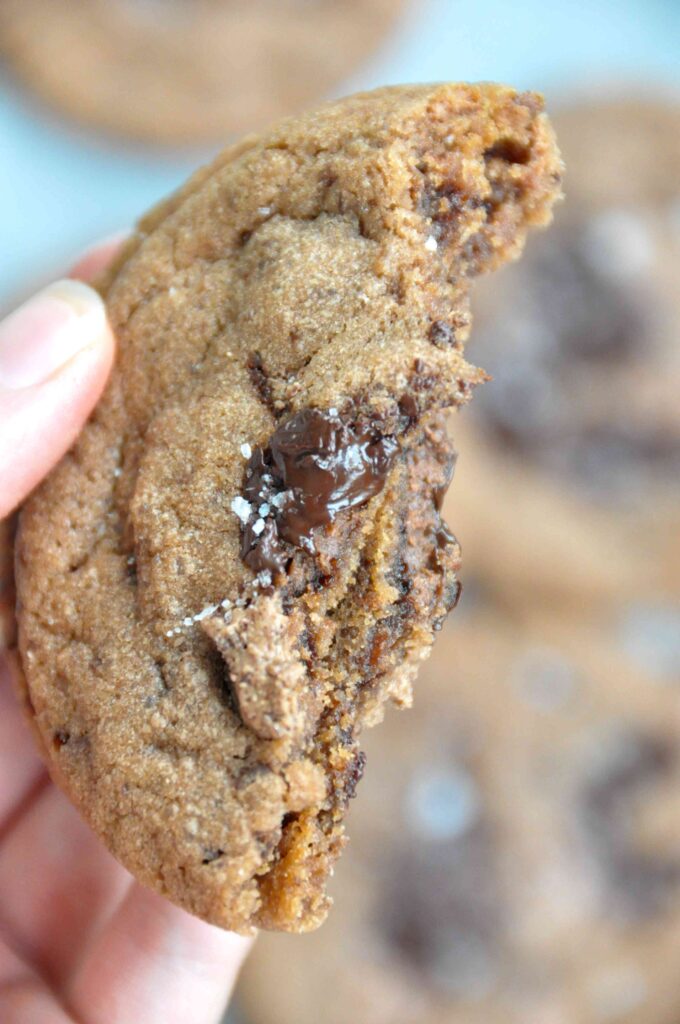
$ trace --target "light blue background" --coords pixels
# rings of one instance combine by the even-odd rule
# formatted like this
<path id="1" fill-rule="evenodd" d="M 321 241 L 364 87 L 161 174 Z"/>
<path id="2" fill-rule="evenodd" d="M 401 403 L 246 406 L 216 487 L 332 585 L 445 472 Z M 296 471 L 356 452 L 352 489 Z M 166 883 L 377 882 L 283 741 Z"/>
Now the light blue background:
<path id="1" fill-rule="evenodd" d="M 542 90 L 551 105 L 573 92 L 586 93 L 599 86 L 643 81 L 652 90 L 680 90 L 680 3 L 675 0 L 600 0 L 590 3 L 542 0 L 487 2 L 480 0 L 415 0 L 397 32 L 369 67 L 338 91 L 342 92 L 389 82 L 452 79 L 493 79 Z M 16 297 L 66 266 L 82 246 L 130 223 L 145 208 L 181 181 L 210 151 L 173 154 L 141 150 L 90 135 L 35 104 L 8 80 L 0 81 L 0 307 L 7 307 Z"/>

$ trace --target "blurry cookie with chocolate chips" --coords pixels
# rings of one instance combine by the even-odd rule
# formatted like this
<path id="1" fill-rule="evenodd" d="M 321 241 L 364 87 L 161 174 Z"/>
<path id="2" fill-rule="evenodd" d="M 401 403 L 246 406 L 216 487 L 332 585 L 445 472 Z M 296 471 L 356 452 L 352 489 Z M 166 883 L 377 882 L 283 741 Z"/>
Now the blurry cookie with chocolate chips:
<path id="1" fill-rule="evenodd" d="M 553 231 L 533 238 L 522 263 L 475 287 L 475 358 L 494 378 L 493 386 L 482 389 L 469 415 L 455 429 L 467 454 L 459 468 L 457 523 L 471 564 L 511 602 L 552 600 L 590 615 L 611 614 L 625 633 L 625 622 L 649 622 L 658 635 L 680 637 L 680 406 L 677 383 L 680 376 L 680 187 L 680 104 L 630 99 L 584 104 L 557 113 L 556 120 L 567 167 L 566 202 L 559 207 Z M 680 678 L 680 645 L 676 640 L 674 676 Z M 499 513 L 498 496 L 505 495 L 508 505 Z"/>

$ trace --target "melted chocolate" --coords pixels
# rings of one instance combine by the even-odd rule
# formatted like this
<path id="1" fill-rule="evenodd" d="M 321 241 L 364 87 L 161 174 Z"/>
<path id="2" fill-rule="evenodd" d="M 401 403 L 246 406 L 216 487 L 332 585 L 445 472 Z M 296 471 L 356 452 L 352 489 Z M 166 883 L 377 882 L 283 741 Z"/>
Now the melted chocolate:
<path id="1" fill-rule="evenodd" d="M 367 760 L 365 752 L 358 751 L 347 769 L 344 791 L 346 800 L 348 801 L 355 798 L 358 785 L 363 776 Z"/>
<path id="2" fill-rule="evenodd" d="M 441 516 L 444 501 L 453 473 L 455 462 L 455 454 L 444 468 L 444 477 L 443 482 L 432 489 L 432 500 L 436 515 L 432 531 L 432 547 L 426 564 L 430 570 L 440 575 L 438 597 L 447 613 L 457 606 L 462 590 L 462 585 L 451 568 L 447 553 L 451 546 L 459 547 L 457 539 Z M 441 629 L 443 618 L 434 623 L 435 632 Z"/>
<path id="3" fill-rule="evenodd" d="M 274 432 L 268 445 L 254 451 L 247 465 L 244 496 L 253 506 L 253 512 L 242 532 L 241 558 L 257 573 L 267 570 L 273 577 L 284 570 L 296 547 L 314 553 L 314 531 L 333 522 L 339 511 L 363 505 L 381 491 L 398 449 L 396 437 L 381 435 L 374 424 L 353 424 L 344 421 L 335 410 L 306 409 L 291 417 Z"/>

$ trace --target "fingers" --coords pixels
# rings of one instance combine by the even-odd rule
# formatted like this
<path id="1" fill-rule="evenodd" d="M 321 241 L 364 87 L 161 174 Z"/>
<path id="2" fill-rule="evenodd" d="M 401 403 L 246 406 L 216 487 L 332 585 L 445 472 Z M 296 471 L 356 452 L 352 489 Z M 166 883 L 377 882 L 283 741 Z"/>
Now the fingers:
<path id="1" fill-rule="evenodd" d="M 11 939 L 17 952 L 56 987 L 63 986 L 79 964 L 93 938 L 115 911 L 131 884 L 130 876 L 105 849 L 64 795 L 50 784 L 28 799 L 0 848 L 0 929 Z"/>
<path id="2" fill-rule="evenodd" d="M 0 517 L 8 514 L 29 492 L 71 445 L 103 389 L 113 359 L 113 338 L 106 319 L 104 304 L 96 292 L 80 282 L 66 280 L 48 286 L 0 323 Z"/>
<path id="3" fill-rule="evenodd" d="M 102 241 L 85 252 L 69 272 L 69 277 L 88 282 L 92 281 L 107 268 L 129 235 L 129 231 L 122 231 Z"/>
<path id="4" fill-rule="evenodd" d="M 73 1024 L 73 1018 L 68 1015 L 45 985 L 0 938 L 0 1021 L 4 1024 L 67 1024 Z"/>
<path id="5" fill-rule="evenodd" d="M 242 962 L 250 946 L 251 941 L 205 924 L 180 910 L 153 892 L 134 886 L 89 953 L 66 996 L 76 1018 L 92 1024 L 127 1024 L 131 1021 L 143 1021 L 147 1024 L 218 1024 Z"/>
<path id="6" fill-rule="evenodd" d="M 34 741 L 27 724 L 23 719 L 19 703 L 14 696 L 10 675 L 12 662 L 9 654 L 0 653 L 0 842 L 5 831 L 18 812 L 23 802 L 33 791 L 44 774 L 44 768 L 36 752 Z"/>
<path id="7" fill-rule="evenodd" d="M 91 1024 L 127 1024 L 134 1019 L 148 1024 L 191 1024 L 198 1019 L 207 1024 L 220 1018 L 249 942 L 198 921 L 154 894 L 131 884 L 128 875 L 106 852 L 62 795 L 51 787 L 39 789 L 40 764 L 30 752 L 28 730 L 22 728 L 17 709 L 8 700 L 7 663 L 0 674 L 0 774 L 0 813 L 13 825 L 0 847 L 0 931 L 11 937 L 11 948 L 0 940 L 0 1019 L 8 1024 L 29 1019 L 37 1024 L 61 1024 L 72 1019 L 23 959 L 60 986 L 66 985 L 75 1018 Z M 78 281 L 62 281 L 45 289 L 0 324 L 0 519 L 17 506 L 71 445 L 103 389 L 113 359 L 113 341 L 100 297 Z M 87 280 L 103 270 L 120 244 L 118 238 L 85 255 L 71 273 Z"/>
<path id="8" fill-rule="evenodd" d="M 48 287 L 0 323 L 0 520 L 17 505 L 69 446 L 104 386 L 112 358 L 113 344 L 100 297 L 81 283 L 65 281 Z M 2 656 L 1 649 L 12 645 L 14 632 L 14 603 L 11 566 L 12 531 L 8 520 L 0 521 L 0 836 L 10 817 L 42 773 L 28 729 L 11 694 L 10 675 L 15 668 L 9 655 Z M 123 232 L 89 250 L 72 269 L 71 276 L 87 279 L 99 273 L 107 266 L 120 247 L 125 236 Z"/>

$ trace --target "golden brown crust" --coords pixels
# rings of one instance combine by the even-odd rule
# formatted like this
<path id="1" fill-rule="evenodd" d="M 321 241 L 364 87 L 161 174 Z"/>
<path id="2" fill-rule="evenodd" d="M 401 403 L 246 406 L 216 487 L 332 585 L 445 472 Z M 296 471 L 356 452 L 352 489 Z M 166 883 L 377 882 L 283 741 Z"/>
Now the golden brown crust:
<path id="1" fill-rule="evenodd" d="M 320 923 L 329 907 L 324 884 L 343 841 L 344 812 L 364 769 L 357 736 L 362 725 L 379 721 L 386 700 L 408 703 L 412 675 L 458 591 L 459 546 L 442 527 L 438 502 L 451 474 L 452 452 L 442 424 L 443 408 L 463 403 L 484 375 L 464 361 L 470 277 L 519 254 L 528 225 L 545 223 L 559 188 L 560 161 L 539 99 L 496 86 L 408 86 L 355 96 L 283 125 L 223 157 L 145 220 L 104 289 L 120 352 L 108 390 L 76 446 L 23 510 L 18 551 L 21 650 L 38 726 L 69 791 L 111 849 L 136 875 L 194 913 L 224 927 L 305 930 Z M 283 425 L 310 408 L 329 410 L 391 442 L 392 459 L 377 492 L 313 534 L 313 550 L 289 548 L 287 573 L 275 581 L 273 596 L 241 559 L 241 503 L 248 457 Z"/>

